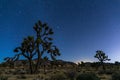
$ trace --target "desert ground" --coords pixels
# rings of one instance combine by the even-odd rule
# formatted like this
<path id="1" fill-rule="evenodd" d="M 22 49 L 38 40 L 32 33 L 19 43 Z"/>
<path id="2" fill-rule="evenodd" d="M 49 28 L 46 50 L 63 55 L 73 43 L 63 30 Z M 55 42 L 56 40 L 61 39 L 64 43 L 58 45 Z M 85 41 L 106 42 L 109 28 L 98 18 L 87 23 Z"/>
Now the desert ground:
<path id="1" fill-rule="evenodd" d="M 92 75 L 92 77 L 98 76 L 97 77 L 100 79 L 88 79 L 91 80 L 117 80 L 116 77 L 119 78 L 120 78 L 119 71 L 120 73 L 120 67 L 119 65 L 111 64 L 106 64 L 105 66 L 105 70 L 103 70 L 102 66 L 96 66 L 96 65 L 92 63 L 88 63 L 80 64 L 79 65 L 74 63 L 70 64 L 72 63 L 66 63 L 65 65 L 65 63 L 62 65 L 52 65 L 52 68 L 49 64 L 49 66 L 41 66 L 39 69 L 37 74 L 29 74 L 29 72 L 28 67 L 22 66 L 12 68 L 10 67 L 5 67 L 1 66 L 0 69 L 0 80 L 83 80 L 81 79 L 77 79 L 78 76 L 82 74 L 88 74 Z"/>

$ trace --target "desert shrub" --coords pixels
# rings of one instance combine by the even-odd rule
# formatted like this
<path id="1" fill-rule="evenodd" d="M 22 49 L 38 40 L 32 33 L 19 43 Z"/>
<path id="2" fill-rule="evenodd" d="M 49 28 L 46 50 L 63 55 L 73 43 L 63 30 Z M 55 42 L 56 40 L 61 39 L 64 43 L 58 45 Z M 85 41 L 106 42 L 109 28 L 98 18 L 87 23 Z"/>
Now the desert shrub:
<path id="1" fill-rule="evenodd" d="M 78 80 L 100 80 L 95 74 L 91 73 L 85 73 L 78 75 L 79 76 L 75 79 Z"/>
<path id="2" fill-rule="evenodd" d="M 2 72 L 4 71 L 0 70 L 0 75 L 4 73 Z"/>
<path id="3" fill-rule="evenodd" d="M 102 80 L 106 80 L 106 77 L 104 76 L 100 76 L 100 79 Z"/>
<path id="4" fill-rule="evenodd" d="M 20 75 L 16 77 L 19 79 L 24 79 L 28 78 L 24 75 Z"/>
<path id="5" fill-rule="evenodd" d="M 120 72 L 118 73 L 119 72 L 115 73 L 112 75 L 112 80 L 120 80 Z"/>
<path id="6" fill-rule="evenodd" d="M 105 71 L 103 70 L 99 70 L 101 71 L 98 71 L 99 76 L 100 75 L 105 74 Z"/>
<path id="7" fill-rule="evenodd" d="M 6 76 L 0 76 L 0 80 L 8 80 L 8 77 Z"/>
<path id="8" fill-rule="evenodd" d="M 111 70 L 104 70 L 106 71 L 102 70 L 97 73 L 100 75 L 104 74 L 111 75 L 113 74 L 113 71 Z"/>
<path id="9" fill-rule="evenodd" d="M 74 80 L 74 79 L 76 75 L 76 72 L 74 71 L 69 71 L 65 73 L 68 79 L 69 78 L 70 80 Z"/>
<path id="10" fill-rule="evenodd" d="M 34 79 L 32 80 L 43 80 L 44 78 L 45 77 L 38 75 L 40 76 L 38 76 Z"/>
<path id="11" fill-rule="evenodd" d="M 107 70 L 106 69 L 105 74 L 109 75 L 113 74 L 113 71 L 111 70 Z"/>
<path id="12" fill-rule="evenodd" d="M 12 74 L 23 74 L 27 73 L 25 70 L 19 69 L 13 72 L 15 73 Z"/>
<path id="13" fill-rule="evenodd" d="M 50 77 L 50 80 L 65 80 L 66 78 L 65 74 L 61 73 L 57 73 L 53 75 Z"/>

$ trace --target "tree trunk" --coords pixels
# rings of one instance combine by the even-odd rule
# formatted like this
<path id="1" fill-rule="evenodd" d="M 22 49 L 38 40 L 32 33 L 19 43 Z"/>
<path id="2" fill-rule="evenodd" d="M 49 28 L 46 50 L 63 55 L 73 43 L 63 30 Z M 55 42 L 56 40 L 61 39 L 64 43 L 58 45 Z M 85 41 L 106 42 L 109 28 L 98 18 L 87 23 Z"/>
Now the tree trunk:
<path id="1" fill-rule="evenodd" d="M 102 67 L 105 72 L 105 67 L 104 62 L 101 62 Z"/>
<path id="2" fill-rule="evenodd" d="M 29 58 L 29 66 L 30 74 L 33 74 L 32 62 L 31 58 L 30 60 Z"/>
<path id="3" fill-rule="evenodd" d="M 102 65 L 103 67 L 104 72 L 106 69 L 104 63 Z"/>
<path id="4" fill-rule="evenodd" d="M 38 55 L 37 62 L 36 64 L 34 73 L 37 73 L 39 68 L 41 56 L 40 53 L 39 49 L 38 51 Z"/>

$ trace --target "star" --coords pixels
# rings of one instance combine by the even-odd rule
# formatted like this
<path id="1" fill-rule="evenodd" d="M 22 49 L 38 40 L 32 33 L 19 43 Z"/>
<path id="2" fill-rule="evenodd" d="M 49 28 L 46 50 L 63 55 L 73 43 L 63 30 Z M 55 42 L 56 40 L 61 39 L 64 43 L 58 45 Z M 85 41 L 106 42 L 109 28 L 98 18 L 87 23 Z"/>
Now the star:
<path id="1" fill-rule="evenodd" d="M 0 14 L 0 18 L 2 15 L 3 14 Z"/>
<path id="2" fill-rule="evenodd" d="M 0 6 L 0 9 L 2 9 L 2 6 Z"/>
<path id="3" fill-rule="evenodd" d="M 0 3 L 0 9 L 4 8 L 3 7 L 2 3 L 1 5 Z"/>
<path id="4" fill-rule="evenodd" d="M 16 13 L 17 16 L 21 15 L 22 13 L 21 9 L 20 11 L 19 9 Z"/>
<path id="5" fill-rule="evenodd" d="M 21 14 L 23 12 L 20 10 L 19 9 L 18 14 Z"/>
<path id="6" fill-rule="evenodd" d="M 60 26 L 55 27 L 58 29 L 60 29 Z"/>

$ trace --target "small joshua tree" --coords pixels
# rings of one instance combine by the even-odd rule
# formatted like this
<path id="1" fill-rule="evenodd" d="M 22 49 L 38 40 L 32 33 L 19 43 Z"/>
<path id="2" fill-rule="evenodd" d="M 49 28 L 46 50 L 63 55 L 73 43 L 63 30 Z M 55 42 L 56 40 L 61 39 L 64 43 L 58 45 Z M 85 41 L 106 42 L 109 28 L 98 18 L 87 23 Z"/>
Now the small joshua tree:
<path id="1" fill-rule="evenodd" d="M 14 67 L 14 62 L 18 60 L 20 55 L 18 54 L 17 54 L 13 57 L 7 57 L 3 59 L 7 62 L 7 65 L 8 63 L 10 67 Z"/>
<path id="2" fill-rule="evenodd" d="M 33 57 L 34 57 L 36 53 L 35 52 L 34 45 L 35 47 L 34 40 L 35 42 L 34 37 L 30 36 L 28 36 L 28 37 L 24 39 L 21 45 L 21 47 L 17 47 L 14 51 L 15 52 L 21 52 L 19 54 L 23 55 L 28 61 L 29 63 L 29 68 L 31 75 L 33 72 L 33 65 L 32 67 L 33 63 L 32 60 L 33 62 Z"/>
<path id="3" fill-rule="evenodd" d="M 109 56 L 105 56 L 107 55 L 101 50 L 97 50 L 95 56 L 93 57 L 97 58 L 103 67 L 103 70 L 105 70 L 104 63 L 105 61 L 109 61 L 112 60 L 107 57 Z"/>

